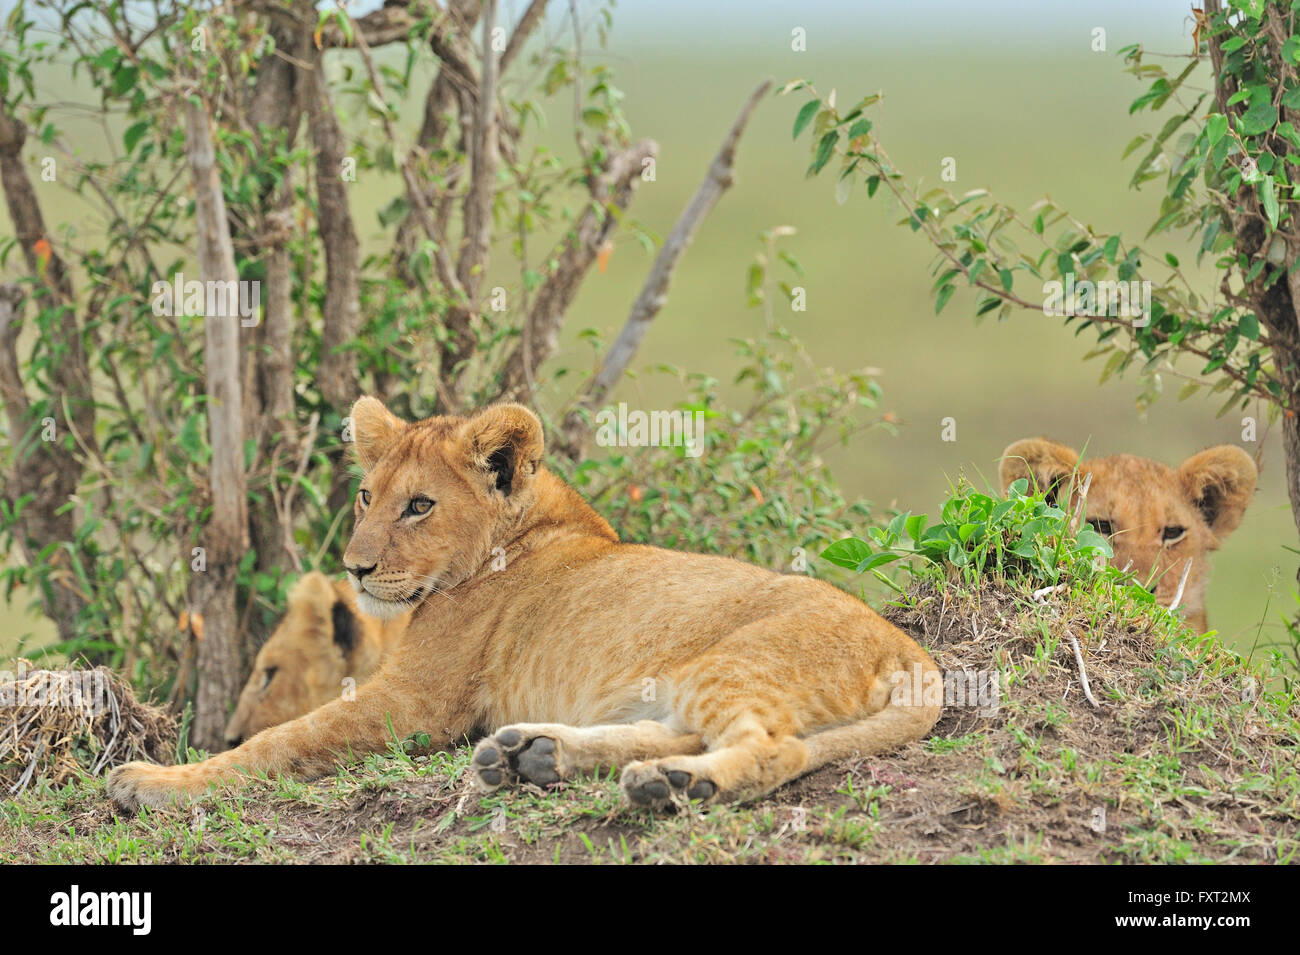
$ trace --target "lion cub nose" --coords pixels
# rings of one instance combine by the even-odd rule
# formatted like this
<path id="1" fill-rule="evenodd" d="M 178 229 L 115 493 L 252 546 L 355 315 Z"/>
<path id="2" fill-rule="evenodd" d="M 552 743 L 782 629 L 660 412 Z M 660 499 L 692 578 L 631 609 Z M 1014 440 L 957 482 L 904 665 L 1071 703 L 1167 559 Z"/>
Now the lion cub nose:
<path id="1" fill-rule="evenodd" d="M 363 567 L 358 565 L 345 565 L 345 569 L 359 580 L 363 579 L 365 576 L 375 570 L 377 564 L 373 564 L 367 567 Z"/>

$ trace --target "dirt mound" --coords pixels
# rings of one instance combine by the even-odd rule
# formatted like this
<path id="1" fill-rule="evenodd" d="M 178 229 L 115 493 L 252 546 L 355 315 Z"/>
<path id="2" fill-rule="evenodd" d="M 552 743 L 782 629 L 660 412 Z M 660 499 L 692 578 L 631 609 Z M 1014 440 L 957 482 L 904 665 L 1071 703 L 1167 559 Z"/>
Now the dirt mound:
<path id="1" fill-rule="evenodd" d="M 996 851 L 1001 861 L 1013 861 L 1018 853 L 1064 861 L 1170 861 L 1168 854 L 1242 861 L 1274 861 L 1297 850 L 1297 727 L 1266 694 L 1262 679 L 1211 639 L 1171 635 L 1168 621 L 1157 607 L 1131 606 L 1105 610 L 1109 603 L 1052 594 L 1041 602 L 1013 591 L 986 586 L 972 593 L 923 586 L 886 615 L 926 646 L 958 692 L 967 689 L 967 701 L 949 699 L 931 738 L 893 757 L 869 759 L 848 767 L 851 779 L 892 788 L 881 811 L 877 847 L 929 860 Z M 987 685 L 970 675 L 995 676 L 1000 691 L 970 700 L 970 687 Z M 803 785 L 817 789 L 817 775 Z"/>
<path id="2" fill-rule="evenodd" d="M 107 668 L 55 670 L 35 669 L 27 660 L 17 660 L 17 672 L 0 673 L 0 785 L 7 796 L 18 793 L 40 778 L 59 786 L 83 771 L 95 775 L 131 759 L 146 758 L 156 762 L 171 762 L 177 736 L 176 720 L 159 708 L 137 701 L 129 685 Z"/>

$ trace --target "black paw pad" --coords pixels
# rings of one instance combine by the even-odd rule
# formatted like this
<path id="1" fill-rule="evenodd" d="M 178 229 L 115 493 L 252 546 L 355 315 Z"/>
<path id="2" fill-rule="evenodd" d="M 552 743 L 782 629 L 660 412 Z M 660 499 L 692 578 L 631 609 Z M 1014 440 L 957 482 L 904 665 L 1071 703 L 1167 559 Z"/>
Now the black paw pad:
<path id="1" fill-rule="evenodd" d="M 474 757 L 474 763 L 484 766 L 489 766 L 495 764 L 499 759 L 499 752 L 494 748 L 489 746 L 478 752 Z"/>
<path id="2" fill-rule="evenodd" d="M 554 754 L 555 746 L 554 741 L 547 738 L 539 738 L 526 750 L 517 757 L 518 771 L 529 781 L 540 786 L 549 785 L 559 781 L 560 776 L 556 768 L 556 762 Z"/>
<path id="3" fill-rule="evenodd" d="M 517 746 L 521 739 L 521 732 L 510 727 L 496 734 L 496 740 L 504 746 L 510 748 Z"/>
<path id="4" fill-rule="evenodd" d="M 688 799 L 697 800 L 706 800 L 712 797 L 716 790 L 715 784 L 708 780 L 698 780 L 687 792 Z"/>
<path id="5" fill-rule="evenodd" d="M 669 796 L 670 791 L 668 787 L 664 782 L 657 780 L 650 780 L 638 788 L 637 792 L 643 797 L 643 801 L 648 802 L 665 799 Z"/>

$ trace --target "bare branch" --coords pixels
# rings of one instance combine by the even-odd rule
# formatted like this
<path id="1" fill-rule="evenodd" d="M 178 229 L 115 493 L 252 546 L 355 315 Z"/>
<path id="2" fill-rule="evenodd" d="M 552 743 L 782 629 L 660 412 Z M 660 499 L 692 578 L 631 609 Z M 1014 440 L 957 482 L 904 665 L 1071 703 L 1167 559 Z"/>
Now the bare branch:
<path id="1" fill-rule="evenodd" d="M 499 161 L 495 106 L 498 73 L 496 56 L 491 47 L 491 35 L 496 23 L 496 0 L 485 0 L 482 22 L 482 77 L 477 98 L 472 139 L 471 180 L 464 207 L 465 236 L 457 266 L 457 277 L 472 301 L 475 296 L 489 256 L 492 234 L 492 211 L 496 173 Z"/>
<path id="2" fill-rule="evenodd" d="M 749 97 L 711 164 L 704 180 L 682 213 L 658 254 L 619 336 L 606 355 L 598 372 L 584 388 L 579 406 L 567 414 L 563 425 L 564 443 L 570 455 L 579 454 L 589 428 L 590 412 L 600 404 L 620 379 L 638 350 L 653 321 L 666 302 L 675 268 L 705 217 L 732 183 L 737 147 L 753 112 L 772 84 L 770 80 L 760 85 Z"/>
<path id="3" fill-rule="evenodd" d="M 532 0 L 513 32 L 501 57 L 500 64 L 500 72 L 504 74 L 517 55 L 521 52 L 529 36 L 543 17 L 548 0 Z"/>
<path id="4" fill-rule="evenodd" d="M 21 310 L 26 296 L 22 287 L 15 283 L 0 284 L 0 397 L 3 401 L 9 424 L 9 439 L 19 457 L 18 445 L 27 427 L 30 402 L 21 379 L 20 365 L 16 350 L 17 339 L 21 328 Z"/>
<path id="5" fill-rule="evenodd" d="M 359 246 L 342 173 L 346 150 L 341 130 L 326 86 L 321 52 L 312 48 L 308 37 L 304 59 L 311 65 L 299 73 L 299 86 L 305 99 L 302 105 L 316 150 L 315 173 L 320 234 L 326 262 L 326 284 L 323 307 L 322 352 L 318 381 L 320 390 L 326 401 L 342 414 L 355 398 L 358 390 L 355 353 L 345 347 L 355 341 L 360 330 L 359 281 Z"/>
<path id="6" fill-rule="evenodd" d="M 605 171 L 592 184 L 593 199 L 563 243 L 563 248 L 549 256 L 559 262 L 539 289 L 531 310 L 525 317 L 520 340 L 503 365 L 500 397 L 529 400 L 532 390 L 530 383 L 537 369 L 557 348 L 564 313 L 574 298 L 583 279 L 615 225 L 618 213 L 627 207 L 644 169 L 644 161 L 657 155 L 657 143 L 645 139 L 613 157 Z"/>

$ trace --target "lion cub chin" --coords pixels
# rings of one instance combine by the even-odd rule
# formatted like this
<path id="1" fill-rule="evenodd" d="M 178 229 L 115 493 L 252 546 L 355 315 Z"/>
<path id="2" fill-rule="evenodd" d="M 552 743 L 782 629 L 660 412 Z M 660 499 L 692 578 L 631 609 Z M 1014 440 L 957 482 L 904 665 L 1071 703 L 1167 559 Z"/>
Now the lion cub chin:
<path id="1" fill-rule="evenodd" d="M 1216 446 L 1190 456 L 1176 470 L 1156 461 L 1127 454 L 1081 461 L 1077 450 L 1039 438 L 1016 441 L 1003 452 L 999 477 L 1004 490 L 1020 478 L 1029 478 L 1031 486 L 1046 490 L 1050 501 L 1064 493 L 1074 474 L 1071 508 L 1078 502 L 1078 492 L 1087 476 L 1091 475 L 1086 504 L 1087 522 L 1111 540 L 1114 566 L 1129 568 L 1163 606 L 1170 607 L 1176 598 L 1186 611 L 1187 624 L 1203 633 L 1206 628 L 1205 594 L 1209 571 L 1208 555 L 1238 526 L 1257 486 L 1257 468 L 1252 458 L 1242 449 L 1229 445 Z"/>
<path id="2" fill-rule="evenodd" d="M 472 777 L 481 792 L 524 783 L 547 786 L 580 772 L 620 766 L 622 789 L 631 804 L 659 808 L 685 800 L 753 799 L 833 759 L 892 750 L 927 734 L 940 715 L 939 700 L 913 698 L 911 687 L 934 685 L 938 668 L 915 642 L 851 595 L 810 577 L 778 574 L 740 561 L 621 543 L 610 525 L 543 465 L 543 430 L 534 413 L 514 403 L 489 407 L 469 417 L 437 417 L 406 424 L 368 396 L 352 408 L 356 455 L 365 472 L 354 505 L 354 530 L 343 559 L 363 612 L 414 611 L 404 637 L 353 699 L 336 699 L 297 719 L 266 729 L 229 751 L 192 766 L 162 767 L 132 762 L 113 771 L 106 785 L 120 806 L 159 805 L 256 773 L 316 776 L 421 731 L 440 749 L 486 729 L 472 756 Z"/>

